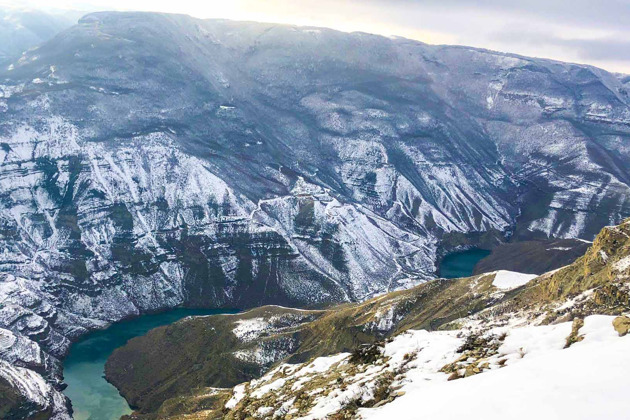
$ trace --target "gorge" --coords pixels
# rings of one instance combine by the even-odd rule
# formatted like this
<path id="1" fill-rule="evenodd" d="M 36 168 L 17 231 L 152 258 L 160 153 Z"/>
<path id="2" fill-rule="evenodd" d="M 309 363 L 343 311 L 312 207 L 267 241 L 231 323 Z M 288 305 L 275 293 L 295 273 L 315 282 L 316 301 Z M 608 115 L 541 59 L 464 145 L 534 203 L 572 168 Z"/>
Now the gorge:
<path id="1" fill-rule="evenodd" d="M 102 12 L 89 14 L 47 41 L 9 59 L 0 68 L 0 384 L 12 415 L 69 418 L 69 405 L 63 393 L 63 361 L 74 342 L 123 319 L 180 307 L 193 309 L 254 308 L 273 304 L 316 311 L 341 303 L 355 303 L 436 281 L 442 257 L 470 249 L 506 250 L 484 267 L 488 272 L 526 252 L 529 261 L 545 259 L 531 273 L 549 272 L 551 258 L 566 265 L 583 253 L 600 230 L 630 215 L 630 77 L 593 67 L 458 46 L 436 46 L 405 39 L 298 26 L 193 18 L 188 16 L 137 12 Z M 252 372 L 234 371 L 234 378 L 249 380 Z"/>

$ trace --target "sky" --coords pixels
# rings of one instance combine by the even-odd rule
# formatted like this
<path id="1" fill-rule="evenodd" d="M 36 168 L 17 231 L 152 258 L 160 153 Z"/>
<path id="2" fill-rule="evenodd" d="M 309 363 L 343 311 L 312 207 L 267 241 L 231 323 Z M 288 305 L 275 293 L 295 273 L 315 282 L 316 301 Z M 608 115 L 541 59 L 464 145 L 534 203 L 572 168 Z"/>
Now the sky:
<path id="1" fill-rule="evenodd" d="M 23 7 L 92 10 L 140 10 L 187 14 L 202 18 L 223 18 L 327 27 L 344 31 L 358 31 L 411 38 L 432 44 L 458 44 L 526 55 L 594 65 L 615 72 L 630 73 L 630 0 L 347 0 L 165 0 L 0 0 L 0 5 L 18 5 Z"/>

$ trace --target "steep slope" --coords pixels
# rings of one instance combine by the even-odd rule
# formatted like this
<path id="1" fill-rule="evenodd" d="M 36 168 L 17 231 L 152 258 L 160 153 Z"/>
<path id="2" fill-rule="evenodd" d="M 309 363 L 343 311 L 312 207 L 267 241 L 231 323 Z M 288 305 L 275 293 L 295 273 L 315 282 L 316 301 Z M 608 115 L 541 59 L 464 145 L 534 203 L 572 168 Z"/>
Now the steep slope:
<path id="1" fill-rule="evenodd" d="M 185 16 L 144 13 L 94 13 L 0 71 L 0 283 L 0 327 L 41 346 L 45 380 L 60 386 L 59 362 L 74 337 L 125 317 L 178 305 L 243 308 L 266 304 L 314 306 L 335 302 L 364 300 L 383 292 L 400 289 L 434 278 L 438 256 L 463 245 L 495 244 L 508 238 L 582 237 L 589 240 L 603 226 L 629 214 L 630 117 L 626 81 L 595 68 L 459 47 L 440 47 L 358 33 L 347 34 L 325 29 L 197 19 Z M 29 366 L 17 350 L 11 357 Z"/>
<path id="2" fill-rule="evenodd" d="M 490 255 L 479 261 L 474 267 L 473 274 L 480 274 L 491 271 L 502 270 L 540 274 L 568 265 L 584 254 L 590 245 L 588 241 L 572 239 L 560 239 L 556 240 L 543 240 L 512 242 L 500 245 L 493 249 Z"/>
<path id="3" fill-rule="evenodd" d="M 107 363 L 107 376 L 140 411 L 135 418 L 284 418 L 353 418 L 357 415 L 380 418 L 412 412 L 410 407 L 421 394 L 449 393 L 452 386 L 442 382 L 463 378 L 466 383 L 453 388 L 464 400 L 479 400 L 479 393 L 463 397 L 479 384 L 489 390 L 500 382 L 515 384 L 528 371 L 537 371 L 547 379 L 556 389 L 568 389 L 566 378 L 553 375 L 572 375 L 578 365 L 590 366 L 591 376 L 576 375 L 576 390 L 593 381 L 609 386 L 611 393 L 589 387 L 580 392 L 590 392 L 588 409 L 574 399 L 559 398 L 557 405 L 541 405 L 539 411 L 550 407 L 577 414 L 577 418 L 586 418 L 598 409 L 616 419 L 628 407 L 625 381 L 620 381 L 630 368 L 622 355 L 630 342 L 616 338 L 629 330 L 630 292 L 630 220 L 621 225 L 604 229 L 587 253 L 569 266 L 534 278 L 507 272 L 491 273 L 458 280 L 437 280 L 406 291 L 391 293 L 360 304 L 347 304 L 320 311 L 302 311 L 268 306 L 235 316 L 214 316 L 184 320 L 134 339 L 114 353 Z M 487 405 L 489 419 L 504 415 L 515 395 L 507 393 L 507 402 L 490 396 L 495 405 Z M 268 371 L 264 376 L 231 389 L 215 388 L 235 383 L 248 374 L 257 378 L 261 371 Z M 427 398 L 427 412 L 437 416 L 442 399 Z M 440 413 L 437 418 L 457 418 L 457 411 Z M 479 374 L 485 377 L 469 384 L 468 377 Z M 513 414 L 526 418 L 532 408 Z M 527 389 L 528 381 L 523 390 L 540 399 L 541 395 Z M 508 365 L 505 373 L 487 374 Z M 373 413 L 365 408 L 384 406 Z M 414 398 L 401 397 L 414 390 Z M 522 358 L 524 365 L 513 371 Z M 569 347 L 567 354 L 555 352 Z M 394 401 L 391 408 L 383 404 Z"/>

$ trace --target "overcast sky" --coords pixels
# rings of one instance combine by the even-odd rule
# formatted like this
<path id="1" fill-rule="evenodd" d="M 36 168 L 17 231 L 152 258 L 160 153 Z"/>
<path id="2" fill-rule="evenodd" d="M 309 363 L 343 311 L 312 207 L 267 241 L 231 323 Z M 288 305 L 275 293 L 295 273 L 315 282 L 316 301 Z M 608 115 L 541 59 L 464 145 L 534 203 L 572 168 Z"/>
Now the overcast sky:
<path id="1" fill-rule="evenodd" d="M 434 44 L 460 44 L 574 62 L 593 64 L 606 69 L 630 74 L 630 0 L 316 0 L 103 0 L 0 0 L 0 5 L 9 4 L 42 8 L 56 7 L 65 9 L 96 10 L 145 10 L 183 13 L 203 18 L 225 18 L 239 20 L 249 20 L 329 27 L 346 31 L 361 31 L 386 35 L 398 35 Z"/>

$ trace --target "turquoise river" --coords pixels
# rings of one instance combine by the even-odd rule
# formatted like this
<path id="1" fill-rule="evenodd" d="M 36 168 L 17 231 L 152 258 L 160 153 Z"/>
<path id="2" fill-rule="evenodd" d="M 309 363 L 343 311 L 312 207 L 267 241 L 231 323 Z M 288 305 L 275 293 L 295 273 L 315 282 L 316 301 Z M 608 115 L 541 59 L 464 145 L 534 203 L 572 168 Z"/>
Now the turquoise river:
<path id="1" fill-rule="evenodd" d="M 75 420 L 118 420 L 122 415 L 130 414 L 132 410 L 114 386 L 107 382 L 104 377 L 104 367 L 107 359 L 115 349 L 124 345 L 129 339 L 145 334 L 151 329 L 172 323 L 189 316 L 209 315 L 225 313 L 234 313 L 238 311 L 199 309 L 185 309 L 181 308 L 155 314 L 150 314 L 112 324 L 109 328 L 89 333 L 73 344 L 67 357 L 64 361 L 64 378 L 68 386 L 64 392 L 71 400 L 73 407 Z"/>

